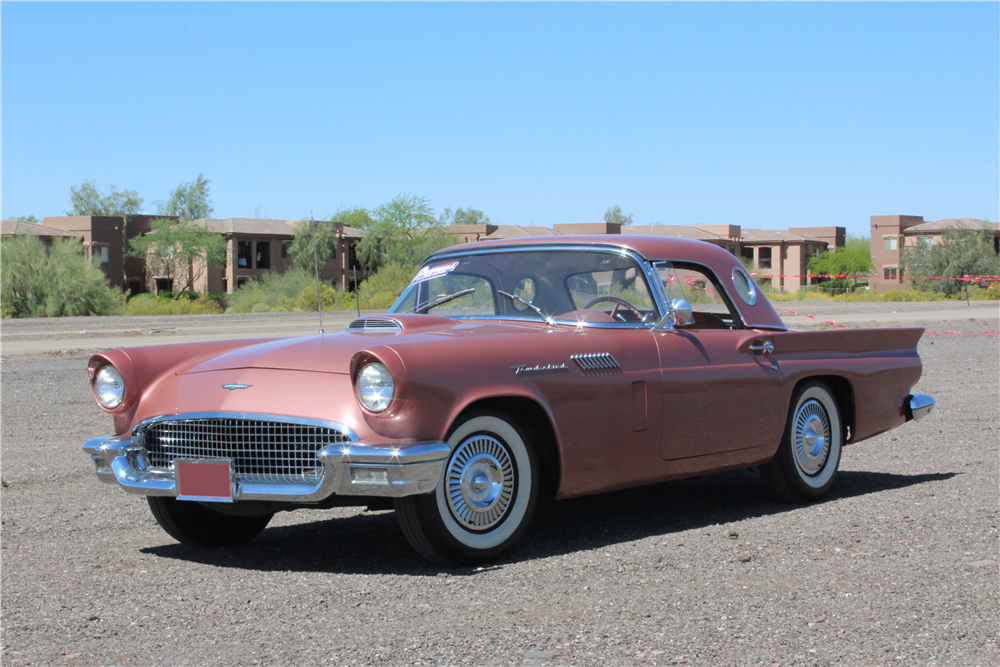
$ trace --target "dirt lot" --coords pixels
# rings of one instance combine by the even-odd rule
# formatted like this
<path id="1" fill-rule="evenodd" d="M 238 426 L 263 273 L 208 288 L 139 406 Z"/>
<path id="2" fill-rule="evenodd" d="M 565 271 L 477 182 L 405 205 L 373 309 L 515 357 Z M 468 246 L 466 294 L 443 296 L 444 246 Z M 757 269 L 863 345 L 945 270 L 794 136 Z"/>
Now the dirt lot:
<path id="1" fill-rule="evenodd" d="M 88 318 L 3 322 L 2 403 L 2 660 L 5 665 L 628 664 L 1000 665 L 997 519 L 1000 457 L 1000 335 L 979 333 L 924 335 L 919 348 L 926 367 L 915 391 L 935 395 L 939 407 L 928 417 L 845 450 L 839 478 L 827 500 L 810 506 L 782 506 L 763 496 L 756 471 L 739 471 L 559 503 L 541 513 L 521 545 L 509 558 L 488 568 L 441 570 L 419 559 L 405 541 L 391 512 L 365 513 L 353 509 L 280 514 L 248 548 L 204 553 L 178 545 L 157 527 L 142 499 L 99 483 L 80 447 L 87 438 L 112 433 L 110 418 L 95 407 L 84 374 L 88 352 L 101 347 L 240 335 L 312 333 L 316 318 L 305 314 L 169 318 Z M 796 304 L 776 304 L 843 324 L 925 325 L 933 330 L 1000 330 L 997 304 Z M 327 331 L 343 329 L 345 315 L 327 322 Z M 795 327 L 817 322 L 788 316 Z"/>

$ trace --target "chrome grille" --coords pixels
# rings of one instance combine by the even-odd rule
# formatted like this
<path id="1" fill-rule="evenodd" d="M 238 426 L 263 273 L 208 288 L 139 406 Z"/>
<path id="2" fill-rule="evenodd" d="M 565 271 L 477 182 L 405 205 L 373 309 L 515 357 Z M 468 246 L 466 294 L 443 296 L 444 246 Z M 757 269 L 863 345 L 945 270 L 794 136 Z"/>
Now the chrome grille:
<path id="1" fill-rule="evenodd" d="M 317 483 L 323 476 L 323 464 L 315 455 L 325 445 L 348 443 L 352 440 L 340 430 L 320 426 L 262 420 L 227 418 L 201 418 L 154 422 L 139 428 L 139 442 L 146 448 L 151 468 L 169 469 L 175 459 L 233 459 L 235 478 L 241 481 L 255 483 Z"/>
<path id="2" fill-rule="evenodd" d="M 584 371 L 594 370 L 607 370 L 620 369 L 620 366 L 616 359 L 609 353 L 593 353 L 591 354 L 581 354 L 571 355 L 571 359 L 575 361 Z"/>
<path id="3" fill-rule="evenodd" d="M 348 325 L 347 330 L 358 331 L 402 331 L 402 326 L 395 320 L 387 318 L 361 318 L 353 321 Z"/>

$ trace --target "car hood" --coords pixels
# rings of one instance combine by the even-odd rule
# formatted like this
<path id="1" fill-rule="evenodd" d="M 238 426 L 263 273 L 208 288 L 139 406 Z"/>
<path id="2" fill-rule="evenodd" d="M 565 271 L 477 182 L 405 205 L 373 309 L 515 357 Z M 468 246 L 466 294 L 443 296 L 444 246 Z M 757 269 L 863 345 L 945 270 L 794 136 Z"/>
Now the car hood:
<path id="1" fill-rule="evenodd" d="M 402 315 L 376 318 L 381 321 L 394 323 L 393 328 L 358 330 L 349 329 L 345 332 L 274 340 L 229 351 L 201 362 L 179 373 L 186 374 L 249 368 L 292 370 L 346 374 L 350 373 L 352 360 L 359 352 L 375 350 L 380 347 L 394 348 L 427 341 L 440 341 L 442 337 L 486 337 L 502 335 L 544 333 L 544 324 L 479 321 L 459 321 L 427 315 Z"/>

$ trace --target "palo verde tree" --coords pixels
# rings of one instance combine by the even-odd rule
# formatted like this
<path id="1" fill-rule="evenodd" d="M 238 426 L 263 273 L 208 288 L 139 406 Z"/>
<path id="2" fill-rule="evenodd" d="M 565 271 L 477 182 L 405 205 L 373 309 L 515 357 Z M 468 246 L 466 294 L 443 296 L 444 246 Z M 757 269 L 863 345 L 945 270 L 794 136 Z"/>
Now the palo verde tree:
<path id="1" fill-rule="evenodd" d="M 455 243 L 455 236 L 447 232 L 440 220 L 436 219 L 430 206 L 425 198 L 409 194 L 402 194 L 378 207 L 373 213 L 371 223 L 362 228 L 368 233 L 357 245 L 358 258 L 370 272 L 386 264 L 412 265 L 421 263 L 425 256 L 434 251 Z"/>
<path id="2" fill-rule="evenodd" d="M 445 208 L 439 217 L 439 222 L 443 225 L 485 225 L 490 224 L 490 218 L 481 211 L 473 208 L 464 209 L 460 207 L 452 211 L 452 208 Z"/>
<path id="3" fill-rule="evenodd" d="M 205 178 L 203 174 L 199 174 L 195 181 L 179 184 L 171 193 L 170 198 L 159 205 L 159 214 L 166 216 L 176 216 L 181 223 L 204 218 L 208 218 L 215 212 L 209 197 L 209 185 L 211 181 Z"/>
<path id="4" fill-rule="evenodd" d="M 608 208 L 604 215 L 604 221 L 607 223 L 616 223 L 625 226 L 633 224 L 632 214 L 624 215 L 620 206 L 616 205 Z"/>
<path id="5" fill-rule="evenodd" d="M 81 216 L 121 216 L 126 217 L 142 213 L 143 198 L 139 197 L 137 191 L 124 190 L 120 191 L 114 185 L 110 185 L 110 193 L 102 194 L 93 181 L 86 181 L 78 186 L 71 186 L 70 193 L 70 203 L 71 207 L 66 215 Z"/>
<path id="6" fill-rule="evenodd" d="M 127 257 L 144 257 L 149 275 L 163 276 L 172 280 L 176 291 L 192 290 L 195 283 L 211 266 L 224 265 L 226 257 L 226 242 L 222 235 L 190 221 L 182 222 L 162 218 L 151 221 L 149 233 L 133 238 L 128 245 Z"/>
<path id="7" fill-rule="evenodd" d="M 918 240 L 916 246 L 903 248 L 901 258 L 904 268 L 904 276 L 914 276 L 910 280 L 913 287 L 920 290 L 942 292 L 949 296 L 957 296 L 969 284 L 963 280 L 954 280 L 977 275 L 1000 275 L 1000 256 L 996 251 L 994 231 L 985 224 L 982 229 L 952 229 L 944 232 L 940 243 L 933 244 L 928 236 L 926 241 Z M 951 280 L 932 280 L 933 276 L 940 276 Z"/>
<path id="8" fill-rule="evenodd" d="M 860 277 L 867 277 L 875 270 L 871 255 L 870 239 L 863 237 L 848 235 L 845 242 L 845 246 L 834 250 L 814 256 L 810 261 L 808 266 L 810 274 L 836 276 L 843 275 L 852 278 L 856 286 Z"/>
<path id="9" fill-rule="evenodd" d="M 109 286 L 105 274 L 97 264 L 88 259 L 82 245 L 78 239 L 55 238 L 50 248 L 46 247 L 37 236 L 19 234 L 3 240 L 0 246 L 0 305 L 5 316 L 18 317 L 46 317 L 114 314 L 119 304 L 120 294 Z"/>
<path id="10" fill-rule="evenodd" d="M 177 216 L 177 220 L 162 218 L 150 221 L 150 233 L 131 239 L 126 256 L 144 258 L 148 273 L 169 278 L 173 281 L 176 292 L 191 290 L 196 282 L 210 267 L 224 264 L 226 257 L 226 243 L 223 236 L 192 221 L 212 216 L 213 209 L 210 197 L 209 181 L 200 173 L 195 181 L 180 184 L 173 190 L 169 199 L 159 205 L 160 215 Z"/>

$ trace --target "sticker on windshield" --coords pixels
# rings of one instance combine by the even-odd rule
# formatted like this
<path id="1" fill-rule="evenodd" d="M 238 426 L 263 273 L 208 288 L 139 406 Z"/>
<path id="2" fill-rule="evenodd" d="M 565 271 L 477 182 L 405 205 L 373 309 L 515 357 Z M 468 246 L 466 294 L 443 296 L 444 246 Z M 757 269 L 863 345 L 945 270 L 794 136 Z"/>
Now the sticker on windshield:
<path id="1" fill-rule="evenodd" d="M 420 270 L 411 282 L 413 284 L 426 281 L 435 278 L 443 277 L 455 269 L 459 265 L 459 261 L 456 261 L 435 266 L 425 266 Z"/>

